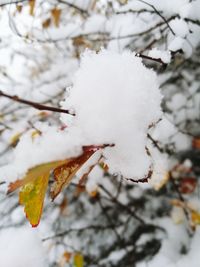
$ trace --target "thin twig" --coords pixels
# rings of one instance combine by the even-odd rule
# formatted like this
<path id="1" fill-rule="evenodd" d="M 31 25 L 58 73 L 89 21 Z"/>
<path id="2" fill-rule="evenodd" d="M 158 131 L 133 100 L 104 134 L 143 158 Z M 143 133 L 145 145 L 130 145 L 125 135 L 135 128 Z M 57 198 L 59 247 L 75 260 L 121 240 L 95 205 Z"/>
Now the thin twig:
<path id="1" fill-rule="evenodd" d="M 39 110 L 43 110 L 55 112 L 68 114 L 74 116 L 76 115 L 74 113 L 70 113 L 70 111 L 68 110 L 63 109 L 55 107 L 48 106 L 40 104 L 41 103 L 34 102 L 17 97 L 19 96 L 14 95 L 10 95 L 5 93 L 1 91 L 0 92 L 0 96 L 4 97 L 16 102 L 27 105 Z"/>
<path id="2" fill-rule="evenodd" d="M 170 173 L 170 180 L 172 185 L 174 189 L 177 194 L 180 201 L 185 204 L 186 203 L 185 200 L 178 187 L 172 176 L 171 171 Z M 181 208 L 183 208 L 183 211 L 186 219 L 188 223 L 188 232 L 189 236 L 192 236 L 194 231 L 193 230 L 191 227 L 190 222 L 190 216 L 189 212 L 186 207 L 186 205 L 185 205 Z"/>
<path id="3" fill-rule="evenodd" d="M 0 8 L 1 7 L 8 5 L 15 4 L 19 4 L 24 2 L 28 2 L 28 0 L 14 0 L 16 1 L 12 1 L 0 4 Z"/>
<path id="4" fill-rule="evenodd" d="M 137 215 L 134 211 L 127 206 L 123 204 L 110 193 L 103 185 L 99 185 L 99 186 L 102 190 L 103 191 L 110 197 L 113 202 L 117 204 L 121 207 L 129 212 L 134 218 L 140 222 L 140 223 L 145 224 L 144 220 Z"/>
<path id="5" fill-rule="evenodd" d="M 164 16 L 157 10 L 155 6 L 143 0 L 138 0 L 138 1 L 143 3 L 147 5 L 153 9 L 154 10 L 157 15 L 158 13 L 158 17 L 159 15 L 166 24 L 173 35 L 175 35 L 174 31 L 173 30 Z"/>
<path id="6" fill-rule="evenodd" d="M 136 56 L 142 58 L 156 62 L 162 64 L 163 66 L 167 66 L 168 65 L 164 62 L 163 62 L 161 58 L 155 58 L 145 55 L 138 53 L 136 53 Z"/>
<path id="7" fill-rule="evenodd" d="M 42 239 L 43 243 L 44 242 L 51 239 L 62 237 L 67 235 L 73 232 L 78 232 L 80 234 L 82 232 L 90 230 L 91 232 L 91 230 L 98 231 L 107 231 L 109 229 L 113 229 L 113 227 L 118 227 L 122 225 L 120 224 L 116 225 L 114 224 L 111 224 L 107 225 L 91 225 L 81 228 L 72 228 L 56 234 Z"/>
<path id="8" fill-rule="evenodd" d="M 80 7 L 76 5 L 75 5 L 72 3 L 62 0 L 58 0 L 59 3 L 65 4 L 72 8 L 73 8 L 81 13 L 88 15 L 89 15 L 87 10 L 83 9 Z"/>

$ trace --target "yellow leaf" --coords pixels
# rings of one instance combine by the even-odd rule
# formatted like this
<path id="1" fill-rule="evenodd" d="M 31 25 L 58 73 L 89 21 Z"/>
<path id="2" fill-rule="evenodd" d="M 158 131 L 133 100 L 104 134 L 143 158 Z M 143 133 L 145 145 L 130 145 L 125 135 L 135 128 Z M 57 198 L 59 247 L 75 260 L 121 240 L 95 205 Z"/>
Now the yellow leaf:
<path id="1" fill-rule="evenodd" d="M 185 216 L 183 209 L 183 208 L 175 206 L 174 206 L 171 212 L 171 217 L 173 221 L 175 224 L 179 224 L 184 222 Z"/>
<path id="2" fill-rule="evenodd" d="M 76 253 L 74 256 L 74 267 L 83 267 L 84 265 L 84 259 L 82 254 L 80 253 Z"/>
<path id="3" fill-rule="evenodd" d="M 24 205 L 24 209 L 27 218 L 33 227 L 36 227 L 39 223 L 41 216 L 43 208 L 43 204 L 45 195 L 47 189 L 50 171 L 55 168 L 59 166 L 64 164 L 66 161 L 57 161 L 48 163 L 40 165 L 39 165 L 29 170 L 28 172 L 23 179 L 15 181 L 15 182 L 9 184 L 8 191 L 8 193 L 12 192 L 17 189 L 17 188 L 22 187 L 19 194 L 19 204 Z"/>
<path id="4" fill-rule="evenodd" d="M 51 170 L 57 167 L 66 163 L 66 160 L 62 160 L 64 161 L 56 161 L 39 165 L 35 167 L 31 168 L 23 178 L 14 182 L 11 182 L 8 187 L 8 194 L 11 193 L 20 187 L 23 186 L 28 183 L 32 181 L 38 177 L 43 175 L 47 173 L 50 173 Z"/>
<path id="5" fill-rule="evenodd" d="M 183 207 L 181 208 L 185 207 L 185 203 L 180 200 L 176 199 L 174 199 L 170 201 L 172 205 L 178 207 Z"/>
<path id="6" fill-rule="evenodd" d="M 72 255 L 72 253 L 67 251 L 66 250 L 63 254 L 63 256 L 65 260 L 65 262 L 69 262 Z"/>
<path id="7" fill-rule="evenodd" d="M 35 2 L 35 0 L 29 0 L 29 5 L 30 9 L 29 10 L 29 14 L 32 16 L 34 16 Z"/>
<path id="8" fill-rule="evenodd" d="M 68 201 L 66 197 L 64 197 L 64 198 L 59 206 L 60 210 L 60 214 L 64 216 L 68 215 L 67 214 L 67 211 Z"/>
<path id="9" fill-rule="evenodd" d="M 77 37 L 73 38 L 73 45 L 76 46 L 80 46 L 85 44 L 85 40 L 84 37 L 80 36 L 81 37 Z"/>
<path id="10" fill-rule="evenodd" d="M 44 164 L 39 165 L 29 170 L 23 179 L 18 180 L 9 184 L 8 189 L 8 194 L 14 191 L 20 187 L 22 187 L 19 196 L 19 203 L 25 206 L 24 209 L 28 220 L 29 220 L 33 227 L 37 226 L 40 220 L 41 215 L 43 207 L 44 198 L 48 183 L 50 172 L 52 169 L 54 174 L 55 182 L 52 189 L 51 194 L 52 200 L 59 194 L 63 187 L 68 185 L 75 174 L 82 166 L 100 147 L 88 146 L 90 147 L 83 147 L 83 154 L 75 158 L 68 159 L 60 161 L 56 161 Z"/>
<path id="11" fill-rule="evenodd" d="M 153 173 L 151 179 L 150 178 L 149 182 L 153 187 L 156 191 L 158 191 L 165 186 L 167 182 L 168 182 L 170 177 L 169 172 L 168 172 L 164 170 L 160 169 L 161 170 L 156 171 L 158 170 L 153 171 Z"/>
<path id="12" fill-rule="evenodd" d="M 107 164 L 103 162 L 102 161 L 99 165 L 106 173 L 109 169 L 109 168 Z"/>
<path id="13" fill-rule="evenodd" d="M 192 211 L 191 213 L 191 217 L 192 221 L 195 225 L 200 224 L 200 213 L 196 212 L 197 211 Z"/>
<path id="14" fill-rule="evenodd" d="M 69 263 L 72 256 L 72 253 L 67 251 L 65 251 L 60 259 L 59 264 L 57 264 L 61 267 L 63 267 L 70 266 L 67 264 L 66 266 L 66 263 Z"/>
<path id="15" fill-rule="evenodd" d="M 41 135 L 41 132 L 38 130 L 36 130 L 31 133 L 31 135 L 33 141 L 36 137 Z"/>
<path id="16" fill-rule="evenodd" d="M 59 25 L 61 13 L 61 10 L 56 8 L 55 8 L 51 10 L 52 17 L 53 17 L 54 24 L 57 28 Z"/>
<path id="17" fill-rule="evenodd" d="M 0 113 L 0 121 L 3 121 L 4 117 L 4 115 Z"/>
<path id="18" fill-rule="evenodd" d="M 91 198 L 96 198 L 98 196 L 99 192 L 98 191 L 98 187 L 97 189 L 89 192 L 88 193 Z"/>
<path id="19" fill-rule="evenodd" d="M 40 176 L 33 180 L 22 187 L 19 194 L 19 203 L 24 206 L 24 210 L 27 218 L 33 227 L 35 227 L 39 224 L 43 208 L 44 199 L 47 188 L 49 178 L 49 174 L 47 171 L 47 173 Z"/>
<path id="20" fill-rule="evenodd" d="M 54 200 L 64 187 L 68 186 L 72 179 L 76 173 L 82 166 L 95 152 L 95 150 L 87 150 L 89 151 L 84 151 L 82 155 L 76 158 L 69 159 L 68 162 L 56 168 L 53 173 L 54 174 L 55 182 L 52 187 L 51 192 L 51 198 Z"/>
<path id="21" fill-rule="evenodd" d="M 74 196 L 77 197 L 82 193 L 86 191 L 86 190 L 84 185 L 79 185 L 79 183 L 76 187 L 76 189 L 74 193 Z"/>
<path id="22" fill-rule="evenodd" d="M 10 145 L 14 147 L 15 146 L 16 146 L 22 134 L 21 132 L 19 133 L 17 133 L 12 136 L 10 141 Z"/>
<path id="23" fill-rule="evenodd" d="M 44 118 L 48 117 L 51 113 L 51 112 L 46 111 L 42 111 L 37 114 L 37 115 L 42 118 Z"/>
<path id="24" fill-rule="evenodd" d="M 20 13 L 21 13 L 23 6 L 19 4 L 20 5 L 16 5 L 16 10 Z"/>
<path id="25" fill-rule="evenodd" d="M 51 18 L 50 18 L 46 19 L 46 20 L 42 22 L 42 27 L 45 29 L 49 27 L 51 23 Z"/>
<path id="26" fill-rule="evenodd" d="M 128 0 L 119 0 L 120 4 L 124 5 L 127 4 Z"/>

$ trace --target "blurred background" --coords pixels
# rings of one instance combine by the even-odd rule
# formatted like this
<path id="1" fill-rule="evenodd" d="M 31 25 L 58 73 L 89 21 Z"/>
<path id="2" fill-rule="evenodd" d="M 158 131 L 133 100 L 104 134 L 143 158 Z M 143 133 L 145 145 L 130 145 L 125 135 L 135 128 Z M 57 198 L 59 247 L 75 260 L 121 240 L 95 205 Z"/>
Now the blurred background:
<path id="1" fill-rule="evenodd" d="M 47 266 L 58 267 L 72 266 L 77 267 L 189 267 L 199 267 L 200 258 L 198 249 L 200 245 L 200 213 L 199 190 L 200 158 L 200 25 L 200 1 L 186 0 L 167 1 L 161 0 L 39 0 L 0 0 L 0 91 L 10 95 L 16 95 L 24 99 L 47 105 L 58 107 L 66 94 L 66 87 L 71 86 L 71 79 L 78 67 L 82 52 L 87 48 L 98 52 L 101 48 L 121 52 L 128 49 L 136 53 L 143 61 L 144 65 L 155 70 L 158 75 L 159 83 L 163 97 L 162 108 L 165 116 L 159 123 L 156 130 L 148 135 L 149 140 L 165 158 L 164 162 L 158 164 L 159 172 L 146 184 L 129 182 L 119 176 L 112 178 L 104 166 L 97 166 L 89 175 L 90 185 L 79 186 L 76 180 L 52 203 L 47 194 L 41 224 L 33 230 L 24 216 L 23 209 L 18 203 L 17 193 L 6 195 L 6 185 L 4 177 L 0 177 L 0 262 L 2 267 L 43 267 Z M 63 127 L 58 114 L 50 111 L 39 111 L 3 97 L 0 92 L 0 167 L 12 160 L 12 153 L 22 135 L 30 129 L 35 129 L 37 123 L 42 122 L 59 127 Z"/>

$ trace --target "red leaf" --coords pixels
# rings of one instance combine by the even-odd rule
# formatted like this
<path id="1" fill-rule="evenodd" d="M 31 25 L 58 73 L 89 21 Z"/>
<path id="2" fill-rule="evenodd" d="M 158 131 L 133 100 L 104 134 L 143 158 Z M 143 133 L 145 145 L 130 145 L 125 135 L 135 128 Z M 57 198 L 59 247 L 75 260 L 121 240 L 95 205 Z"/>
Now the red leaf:
<path id="1" fill-rule="evenodd" d="M 62 164 L 64 165 L 58 167 L 53 171 L 55 182 L 52 187 L 51 192 L 51 196 L 52 200 L 54 200 L 64 187 L 68 186 L 78 170 L 82 167 L 82 165 L 99 149 L 84 148 L 83 151 L 84 151 L 82 155 L 76 158 L 73 158 L 69 160 L 66 164 Z"/>
<path id="2" fill-rule="evenodd" d="M 197 183 L 197 179 L 194 177 L 183 177 L 185 178 L 181 178 L 180 181 L 179 189 L 181 193 L 185 194 L 189 194 L 193 193 L 196 187 Z"/>

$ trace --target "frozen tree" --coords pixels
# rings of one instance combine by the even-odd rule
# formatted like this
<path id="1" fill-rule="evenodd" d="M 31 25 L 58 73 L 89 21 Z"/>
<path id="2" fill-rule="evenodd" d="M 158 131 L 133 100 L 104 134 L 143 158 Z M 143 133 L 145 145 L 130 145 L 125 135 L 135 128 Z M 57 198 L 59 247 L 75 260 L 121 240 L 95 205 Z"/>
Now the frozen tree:
<path id="1" fill-rule="evenodd" d="M 178 0 L 174 1 L 140 0 L 119 1 L 87 0 L 45 0 L 0 0 L 0 7 L 0 59 L 0 165 L 1 199 L 0 206 L 1 220 L 0 225 L 1 261 L 5 267 L 43 266 L 101 266 L 107 267 L 122 266 L 151 267 L 198 266 L 198 256 L 200 213 L 200 207 L 198 198 L 199 186 L 199 158 L 200 152 L 199 123 L 200 115 L 199 61 L 200 19 L 199 15 L 200 1 Z"/>

